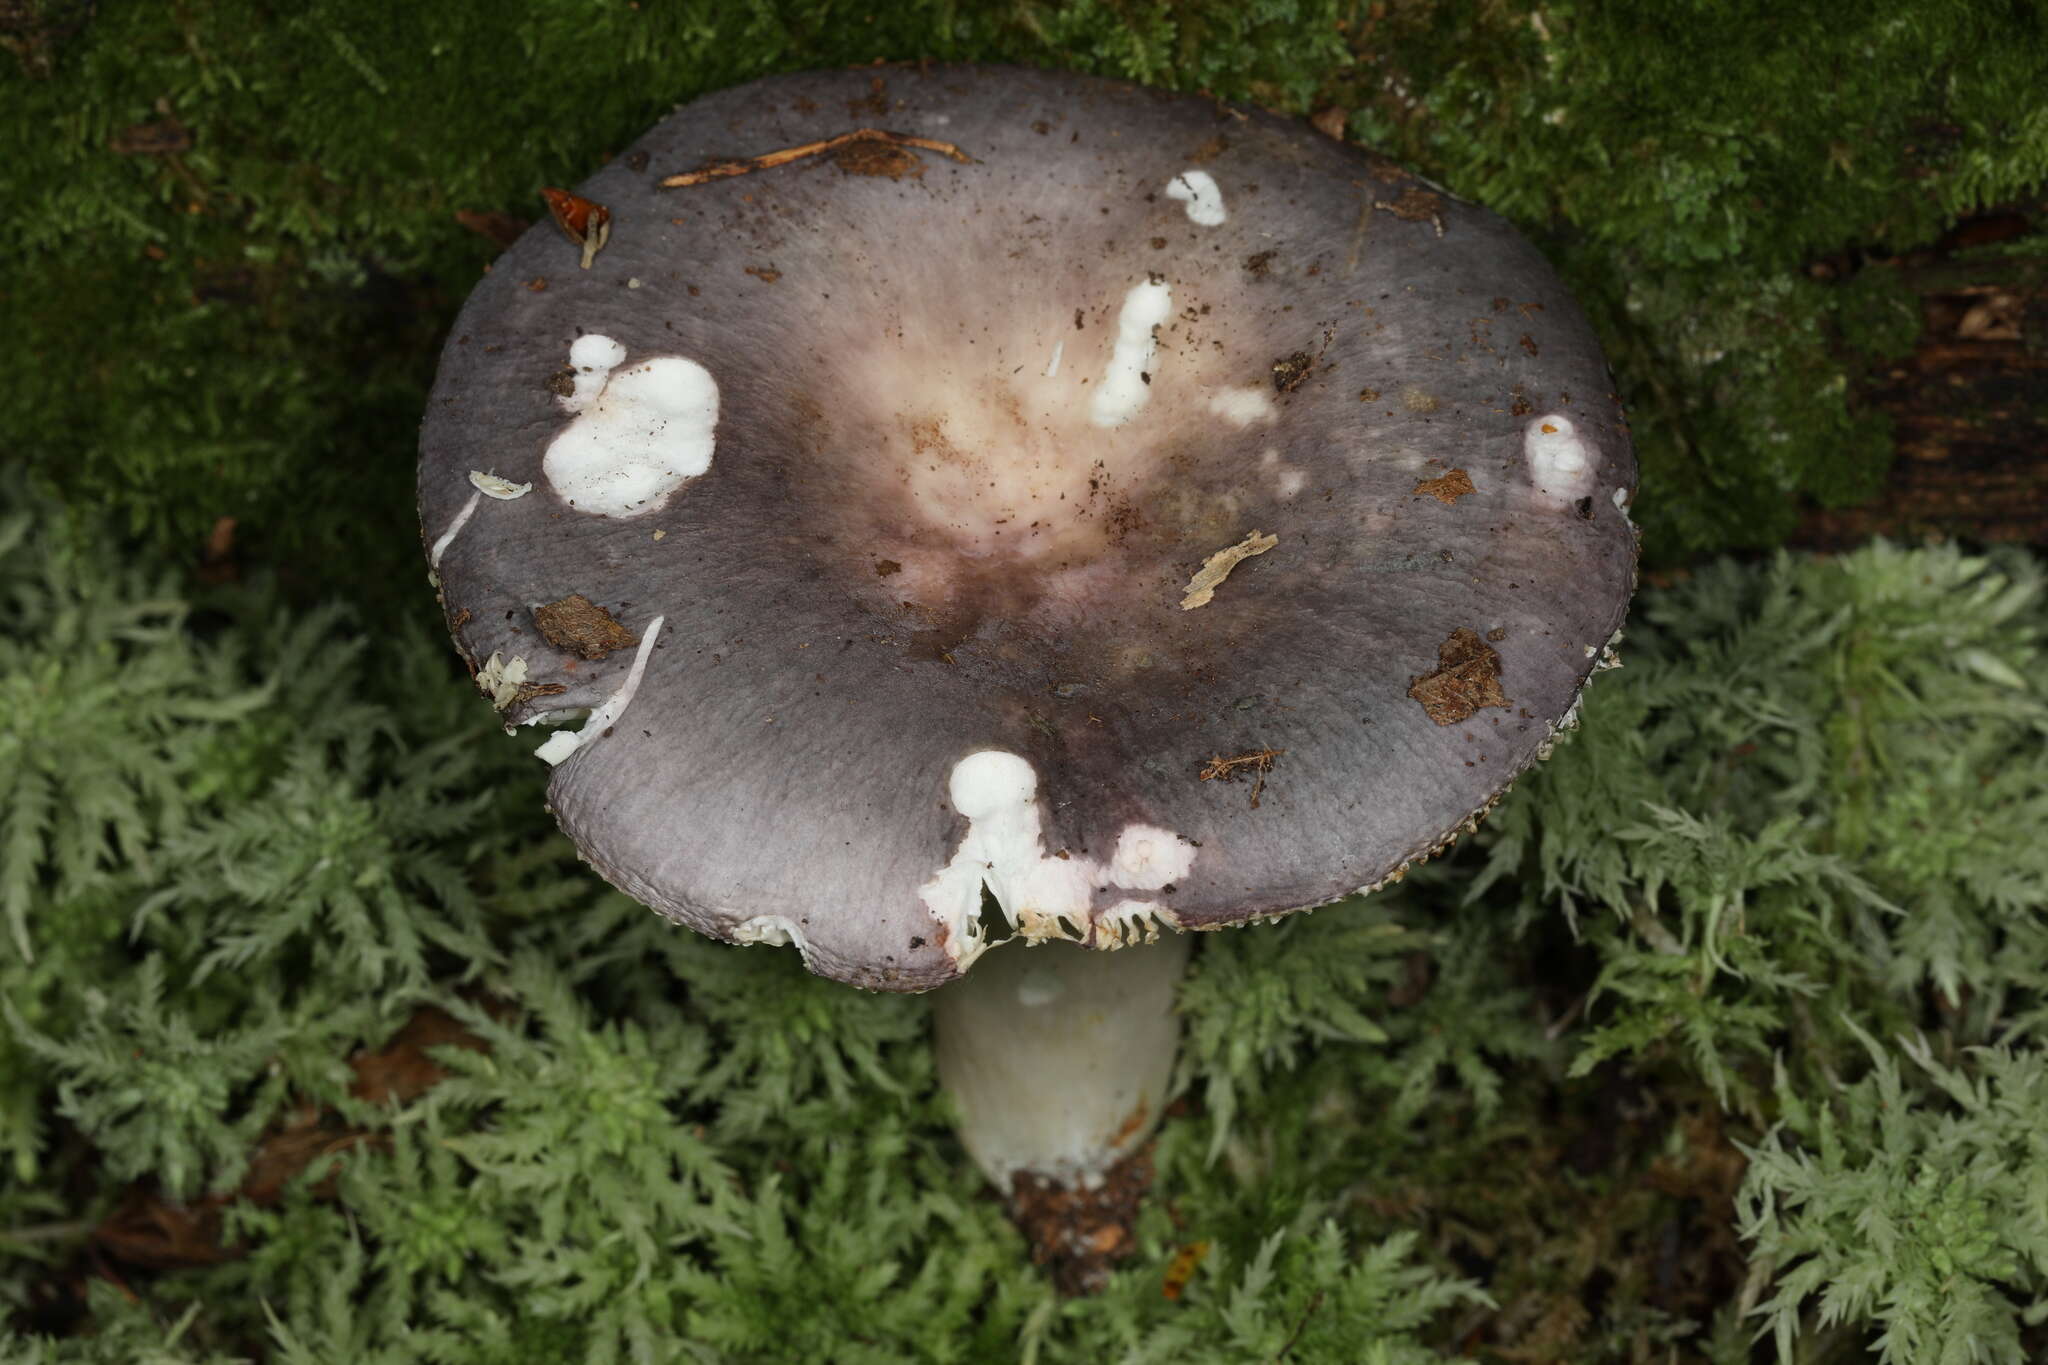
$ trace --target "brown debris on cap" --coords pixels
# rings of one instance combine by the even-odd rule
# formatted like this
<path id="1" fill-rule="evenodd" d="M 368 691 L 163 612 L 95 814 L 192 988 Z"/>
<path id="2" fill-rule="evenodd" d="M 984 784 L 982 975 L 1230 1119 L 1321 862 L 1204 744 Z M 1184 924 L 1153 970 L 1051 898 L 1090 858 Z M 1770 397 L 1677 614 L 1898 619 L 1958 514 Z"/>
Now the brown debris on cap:
<path id="1" fill-rule="evenodd" d="M 1501 688 L 1501 657 L 1470 628 L 1458 628 L 1439 647 L 1437 672 L 1414 678 L 1406 695 L 1420 703 L 1432 722 L 1442 727 L 1467 719 L 1483 707 L 1513 708 Z"/>
<path id="2" fill-rule="evenodd" d="M 1216 588 L 1224 582 L 1239 563 L 1246 559 L 1266 553 L 1278 544 L 1278 536 L 1253 530 L 1242 541 L 1217 551 L 1208 557 L 1186 586 L 1180 608 L 1185 612 L 1207 605 L 1214 597 Z"/>
<path id="3" fill-rule="evenodd" d="M 1413 495 L 1433 497 L 1447 506 L 1454 506 L 1459 498 L 1474 493 L 1477 489 L 1464 469 L 1454 468 L 1435 478 L 1418 482 L 1413 491 Z"/>
<path id="4" fill-rule="evenodd" d="M 1409 186 L 1395 200 L 1378 202 L 1374 207 L 1406 222 L 1426 222 L 1432 224 L 1438 237 L 1443 237 L 1445 230 L 1442 213 L 1443 201 L 1441 195 Z"/>
<path id="5" fill-rule="evenodd" d="M 613 651 L 638 645 L 640 639 L 618 622 L 609 611 L 581 594 L 573 594 L 560 600 L 534 608 L 532 613 L 535 624 L 547 641 L 558 649 L 574 653 L 586 660 L 603 660 Z"/>

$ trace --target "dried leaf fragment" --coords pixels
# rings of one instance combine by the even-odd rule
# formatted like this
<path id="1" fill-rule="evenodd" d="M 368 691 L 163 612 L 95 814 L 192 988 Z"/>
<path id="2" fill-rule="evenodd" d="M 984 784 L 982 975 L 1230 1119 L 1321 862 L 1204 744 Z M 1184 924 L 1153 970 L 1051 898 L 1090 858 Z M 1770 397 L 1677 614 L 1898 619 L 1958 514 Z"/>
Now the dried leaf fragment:
<path id="1" fill-rule="evenodd" d="M 534 608 L 532 613 L 536 626 L 552 646 L 567 652 L 572 652 L 587 660 L 602 660 L 612 651 L 636 646 L 640 641 L 605 609 L 581 594 L 574 594 L 561 600 Z"/>
<path id="2" fill-rule="evenodd" d="M 580 266 L 589 269 L 596 255 L 608 241 L 611 216 L 608 208 L 570 192 L 552 188 L 544 188 L 541 192 L 549 207 L 551 218 L 571 243 L 581 248 Z"/>
<path id="3" fill-rule="evenodd" d="M 2020 341 L 2025 339 L 2024 324 L 2025 303 L 2019 295 L 2000 290 L 1972 304 L 1957 325 L 1956 336 L 1962 340 L 1987 341 Z"/>
<path id="4" fill-rule="evenodd" d="M 1205 605 L 1213 598 L 1215 590 L 1242 560 L 1265 553 L 1277 545 L 1278 535 L 1265 535 L 1255 529 L 1238 543 L 1212 554 L 1194 575 L 1185 591 L 1181 610 L 1191 610 Z"/>
<path id="5" fill-rule="evenodd" d="M 1447 506 L 1455 505 L 1458 498 L 1475 492 L 1476 488 L 1466 471 L 1461 468 L 1455 468 L 1436 478 L 1420 481 L 1412 491 L 1412 495 L 1425 495 L 1435 498 Z"/>
<path id="6" fill-rule="evenodd" d="M 1179 1301 L 1186 1287 L 1211 1247 L 1208 1241 L 1202 1240 L 1185 1245 L 1178 1250 L 1166 1270 L 1162 1287 L 1163 1296 L 1170 1301 Z"/>
<path id="7" fill-rule="evenodd" d="M 248 1254 L 247 1243 L 228 1240 L 227 1215 L 234 1206 L 273 1207 L 312 1163 L 357 1146 L 387 1147 L 388 1133 L 348 1126 L 337 1112 L 309 1103 L 297 1105 L 263 1135 L 250 1155 L 242 1184 L 233 1190 L 209 1193 L 192 1202 L 172 1200 L 142 1181 L 130 1186 L 116 1208 L 90 1231 L 93 1245 L 125 1261 L 162 1270 L 222 1264 Z M 423 1006 L 380 1052 L 359 1054 L 348 1061 L 356 1076 L 350 1092 L 358 1099 L 380 1105 L 409 1103 L 435 1086 L 447 1073 L 425 1050 L 438 1045 L 485 1053 L 489 1045 L 439 1009 Z M 311 1187 L 313 1198 L 334 1199 L 336 1181 L 330 1176 Z"/>
<path id="8" fill-rule="evenodd" d="M 1499 654 L 1469 628 L 1458 628 L 1440 646 L 1437 672 L 1412 679 L 1407 695 L 1420 703 L 1430 719 L 1439 726 L 1454 724 L 1487 707 L 1513 708 L 1500 686 L 1501 663 Z"/>

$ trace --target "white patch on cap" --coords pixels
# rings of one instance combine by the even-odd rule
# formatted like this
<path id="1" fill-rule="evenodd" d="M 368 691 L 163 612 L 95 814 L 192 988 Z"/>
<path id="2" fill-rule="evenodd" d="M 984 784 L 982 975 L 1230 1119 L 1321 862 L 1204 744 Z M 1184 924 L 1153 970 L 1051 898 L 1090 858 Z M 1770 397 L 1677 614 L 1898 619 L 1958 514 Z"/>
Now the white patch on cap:
<path id="1" fill-rule="evenodd" d="M 1270 396 L 1264 387 L 1253 385 L 1236 388 L 1225 388 L 1213 392 L 1207 400 L 1207 411 L 1242 429 L 1256 422 L 1271 422 L 1276 414 Z"/>
<path id="2" fill-rule="evenodd" d="M 964 757 L 953 766 L 948 785 L 950 801 L 970 826 L 950 862 L 918 891 L 930 914 L 945 930 L 944 947 L 962 972 L 992 943 L 983 936 L 979 920 L 984 885 L 1021 936 L 1032 942 L 1053 938 L 1095 938 L 1099 946 L 1120 946 L 1156 932 L 1156 921 L 1175 923 L 1168 909 L 1154 902 L 1121 901 L 1104 913 L 1093 910 L 1096 892 L 1114 885 L 1129 890 L 1156 891 L 1185 875 L 1194 862 L 1195 847 L 1168 830 L 1137 824 L 1124 827 L 1110 863 L 1045 848 L 1035 769 L 1021 756 L 1001 750 L 983 750 Z"/>
<path id="3" fill-rule="evenodd" d="M 1156 891 L 1184 877 L 1192 866 L 1196 849 L 1169 830 L 1135 823 L 1121 832 L 1109 869 L 1109 881 L 1126 889 Z"/>
<path id="4" fill-rule="evenodd" d="M 1260 469 L 1272 477 L 1276 491 L 1283 500 L 1296 496 L 1307 483 L 1307 471 L 1283 463 L 1278 447 L 1268 447 L 1261 451 Z"/>
<path id="5" fill-rule="evenodd" d="M 586 741 L 602 736 L 605 730 L 613 726 L 632 699 L 641 681 L 652 649 L 665 621 L 665 616 L 656 616 L 647 626 L 632 664 L 622 685 L 610 698 L 593 711 L 579 731 L 557 730 L 534 752 L 551 766 L 557 766 L 575 753 Z"/>
<path id="6" fill-rule="evenodd" d="M 472 494 L 431 547 L 429 555 L 430 569 L 437 570 L 443 554 L 476 511 L 481 499 L 481 491 Z"/>
<path id="7" fill-rule="evenodd" d="M 480 493 L 498 500 L 514 500 L 530 492 L 533 486 L 531 482 L 516 484 L 497 475 L 473 469 L 468 476 L 469 481 Z"/>
<path id="8" fill-rule="evenodd" d="M 623 363 L 627 354 L 625 348 L 614 339 L 601 335 L 592 334 L 579 337 L 570 347 L 569 359 L 574 378 L 573 393 L 561 397 L 562 406 L 572 413 L 581 412 L 602 392 L 611 371 Z"/>
<path id="9" fill-rule="evenodd" d="M 1126 293 L 1119 317 L 1112 355 L 1091 401 L 1091 421 L 1098 427 L 1113 428 L 1129 422 L 1144 408 L 1150 397 L 1150 371 L 1158 350 L 1155 329 L 1171 316 L 1171 288 L 1164 283 L 1145 282 L 1132 287 Z"/>
<path id="10" fill-rule="evenodd" d="M 1525 426 L 1524 449 L 1529 463 L 1532 479 L 1538 488 L 1555 495 L 1578 496 L 1591 471 L 1591 457 L 1587 446 L 1570 419 L 1559 413 L 1535 417 Z"/>
<path id="11" fill-rule="evenodd" d="M 1202 170 L 1190 169 L 1179 174 L 1168 183 L 1164 193 L 1170 199 L 1185 202 L 1187 217 L 1197 225 L 1213 227 L 1223 224 L 1227 218 L 1221 192 L 1212 175 Z"/>
<path id="12" fill-rule="evenodd" d="M 1060 340 L 1055 346 L 1044 374 L 1048 378 L 1057 377 L 1064 349 L 1064 340 Z"/>
<path id="13" fill-rule="evenodd" d="M 711 465 L 719 406 L 718 385 L 704 366 L 677 356 L 654 357 L 622 369 L 625 349 L 608 337 L 590 335 L 579 338 L 569 350 L 576 388 L 560 402 L 578 417 L 551 441 L 543 459 L 543 473 L 558 496 L 580 511 L 624 519 L 659 509 L 682 484 L 706 472 Z"/>

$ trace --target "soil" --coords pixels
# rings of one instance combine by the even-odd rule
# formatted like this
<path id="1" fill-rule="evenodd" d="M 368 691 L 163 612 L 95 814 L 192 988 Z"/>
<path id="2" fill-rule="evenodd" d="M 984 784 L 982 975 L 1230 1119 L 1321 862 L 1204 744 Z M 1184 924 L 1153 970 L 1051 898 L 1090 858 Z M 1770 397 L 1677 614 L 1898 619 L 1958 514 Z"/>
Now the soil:
<path id="1" fill-rule="evenodd" d="M 1010 1202 L 1010 1216 L 1027 1238 L 1033 1263 L 1048 1269 L 1058 1292 L 1069 1297 L 1099 1293 L 1113 1267 L 1138 1249 L 1132 1225 L 1153 1178 L 1150 1143 L 1110 1169 L 1096 1189 L 1075 1189 L 1029 1173 L 1015 1176 Z"/>

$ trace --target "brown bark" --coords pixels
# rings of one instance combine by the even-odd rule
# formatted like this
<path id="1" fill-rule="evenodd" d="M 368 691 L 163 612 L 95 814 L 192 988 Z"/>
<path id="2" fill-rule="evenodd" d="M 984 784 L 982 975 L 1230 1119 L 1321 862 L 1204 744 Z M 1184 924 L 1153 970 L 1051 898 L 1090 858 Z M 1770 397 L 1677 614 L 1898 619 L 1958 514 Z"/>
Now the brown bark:
<path id="1" fill-rule="evenodd" d="M 1864 268 L 1900 270 L 1921 301 L 1922 331 L 1912 355 L 1874 369 L 1862 387 L 1863 400 L 1892 417 L 1896 457 L 1880 496 L 1856 508 L 1810 510 L 1793 540 L 1808 548 L 1841 549 L 1878 535 L 1915 541 L 1930 534 L 2048 546 L 2048 232 L 2048 211 L 2034 205 L 2031 214 L 2007 210 L 1960 226 L 1940 248 Z M 1958 260 L 1949 255 L 1955 245 L 1974 245 L 1989 232 L 1993 241 L 2040 236 L 2039 252 Z"/>

